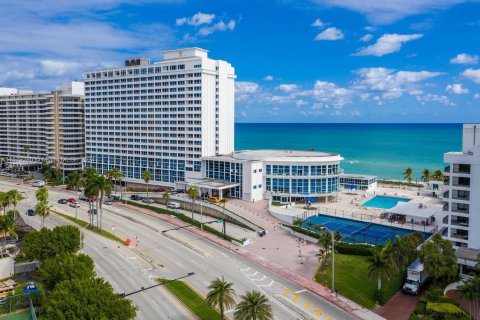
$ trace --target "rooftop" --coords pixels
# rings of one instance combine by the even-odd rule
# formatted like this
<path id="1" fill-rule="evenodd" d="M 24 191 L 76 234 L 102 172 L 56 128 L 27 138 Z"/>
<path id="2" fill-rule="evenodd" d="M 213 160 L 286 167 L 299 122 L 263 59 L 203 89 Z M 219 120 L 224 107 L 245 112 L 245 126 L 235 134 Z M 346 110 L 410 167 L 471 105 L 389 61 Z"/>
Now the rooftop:
<path id="1" fill-rule="evenodd" d="M 341 178 L 349 178 L 356 179 L 369 180 L 375 178 L 376 178 L 376 176 L 370 175 L 352 174 L 343 174 L 342 173 Z"/>
<path id="2" fill-rule="evenodd" d="M 284 160 L 288 161 L 295 160 L 322 161 L 338 161 L 343 160 L 338 153 L 322 152 L 314 151 L 292 150 L 282 150 L 262 149 L 259 150 L 249 150 L 237 151 L 232 154 L 231 153 L 231 157 L 238 160 L 255 160 L 259 161 L 264 160 Z"/>

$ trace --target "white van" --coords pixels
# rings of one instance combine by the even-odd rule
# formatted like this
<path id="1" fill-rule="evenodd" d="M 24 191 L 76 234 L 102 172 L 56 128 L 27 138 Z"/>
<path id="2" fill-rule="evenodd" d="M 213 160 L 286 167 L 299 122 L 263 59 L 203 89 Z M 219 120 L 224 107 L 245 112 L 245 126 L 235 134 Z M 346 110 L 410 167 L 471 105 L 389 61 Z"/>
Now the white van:
<path id="1" fill-rule="evenodd" d="M 169 202 L 167 206 L 168 208 L 173 209 L 180 209 L 180 203 L 176 202 Z"/>
<path id="2" fill-rule="evenodd" d="M 37 180 L 33 182 L 32 186 L 35 187 L 41 187 L 45 186 L 45 182 L 41 180 Z"/>

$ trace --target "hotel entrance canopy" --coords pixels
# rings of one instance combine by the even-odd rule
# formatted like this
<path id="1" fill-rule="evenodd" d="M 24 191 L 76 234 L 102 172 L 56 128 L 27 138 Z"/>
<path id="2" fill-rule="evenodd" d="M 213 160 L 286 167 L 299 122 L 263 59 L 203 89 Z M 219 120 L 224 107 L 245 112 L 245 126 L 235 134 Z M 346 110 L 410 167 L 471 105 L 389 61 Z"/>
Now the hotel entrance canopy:
<path id="1" fill-rule="evenodd" d="M 195 186 L 200 189 L 213 190 L 221 191 L 224 190 L 239 186 L 240 184 L 224 180 L 214 179 L 207 179 L 209 178 L 201 179 L 196 179 L 190 178 L 188 182 L 177 182 L 177 184 L 182 184 L 185 186 Z M 221 197 L 222 193 L 220 192 L 219 194 L 221 199 Z"/>

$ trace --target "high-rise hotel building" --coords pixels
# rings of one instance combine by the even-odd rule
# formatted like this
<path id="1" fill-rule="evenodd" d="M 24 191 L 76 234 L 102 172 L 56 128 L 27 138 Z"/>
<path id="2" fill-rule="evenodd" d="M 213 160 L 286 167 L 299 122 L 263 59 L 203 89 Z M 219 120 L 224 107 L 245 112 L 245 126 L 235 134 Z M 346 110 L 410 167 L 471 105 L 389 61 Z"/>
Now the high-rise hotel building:
<path id="1" fill-rule="evenodd" d="M 189 48 L 165 51 L 163 61 L 154 63 L 144 58 L 127 60 L 124 67 L 85 72 L 85 131 L 86 151 L 85 166 L 94 168 L 101 174 L 115 166 L 124 173 L 126 181 L 143 183 L 142 172 L 148 169 L 152 174 L 151 184 L 172 185 L 178 181 L 183 181 L 187 178 L 202 178 L 201 157 L 213 156 L 231 153 L 234 147 L 234 87 L 235 77 L 234 68 L 227 62 L 208 58 L 208 51 L 198 48 Z"/>
<path id="2" fill-rule="evenodd" d="M 64 84 L 62 89 L 45 93 L 34 93 L 30 91 L 11 88 L 0 88 L 0 157 L 7 160 L 7 166 L 28 167 L 33 168 L 38 167 L 41 162 L 45 161 L 53 164 L 56 169 L 68 172 L 81 169 L 84 155 L 84 136 L 83 109 L 84 87 L 82 82 L 69 82 Z"/>

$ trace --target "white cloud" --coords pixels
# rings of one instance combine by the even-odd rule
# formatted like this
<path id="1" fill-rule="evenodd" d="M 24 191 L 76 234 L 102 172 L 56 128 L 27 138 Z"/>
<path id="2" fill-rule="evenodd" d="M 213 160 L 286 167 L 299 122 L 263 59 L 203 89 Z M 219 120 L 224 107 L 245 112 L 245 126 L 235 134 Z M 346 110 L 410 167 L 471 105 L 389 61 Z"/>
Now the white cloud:
<path id="1" fill-rule="evenodd" d="M 235 84 L 236 93 L 242 94 L 243 93 L 255 93 L 259 89 L 259 85 L 257 83 L 244 81 L 237 81 Z"/>
<path id="2" fill-rule="evenodd" d="M 311 26 L 316 27 L 320 27 L 318 28 L 325 26 L 325 23 L 321 21 L 321 20 L 317 18 L 311 25 Z"/>
<path id="3" fill-rule="evenodd" d="M 316 41 L 320 41 L 324 40 L 331 41 L 342 40 L 344 37 L 343 31 L 335 27 L 331 27 L 326 29 L 317 35 L 315 38 Z"/>
<path id="4" fill-rule="evenodd" d="M 454 94 L 465 94 L 469 93 L 469 90 L 465 88 L 463 88 L 461 84 L 454 84 L 450 85 L 451 84 L 447 85 L 445 90 L 447 93 Z"/>
<path id="5" fill-rule="evenodd" d="M 474 94 L 474 99 L 480 99 L 480 94 L 476 93 L 478 94 Z"/>
<path id="6" fill-rule="evenodd" d="M 41 61 L 40 62 L 41 70 L 45 75 L 50 76 L 62 76 L 71 73 L 72 70 L 76 70 L 80 72 L 81 72 L 82 65 L 78 63 L 65 61 L 43 60 Z"/>
<path id="7" fill-rule="evenodd" d="M 364 0 L 311 0 L 324 6 L 335 6 L 340 7 L 358 12 L 366 16 L 368 20 L 375 24 L 389 24 L 409 16 L 427 13 L 436 11 L 446 9 L 460 3 L 474 1 L 476 0 L 404 0 L 400 1 Z"/>
<path id="8" fill-rule="evenodd" d="M 480 83 L 480 69 L 472 69 L 470 68 L 461 73 L 462 76 L 475 82 L 476 83 Z"/>
<path id="9" fill-rule="evenodd" d="M 473 65 L 478 63 L 479 59 L 479 56 L 477 55 L 471 55 L 464 53 L 460 54 L 459 54 L 450 60 L 450 64 L 454 64 Z"/>
<path id="10" fill-rule="evenodd" d="M 274 76 L 268 75 L 264 77 L 263 80 L 266 81 L 271 81 L 275 78 L 272 77 Z"/>
<path id="11" fill-rule="evenodd" d="M 367 47 L 360 48 L 354 55 L 359 56 L 377 56 L 377 57 L 392 53 L 399 51 L 404 43 L 414 40 L 422 38 L 424 35 L 420 34 L 402 35 L 400 34 L 385 34 L 377 40 L 374 44 Z"/>
<path id="12" fill-rule="evenodd" d="M 433 102 L 449 106 L 454 106 L 455 104 L 450 101 L 447 96 L 428 93 L 429 94 L 424 95 L 416 96 L 416 99 L 423 105 L 427 105 L 425 104 Z"/>
<path id="13" fill-rule="evenodd" d="M 300 99 L 295 102 L 295 103 L 297 107 L 303 106 L 308 104 L 308 102 L 304 100 Z"/>
<path id="14" fill-rule="evenodd" d="M 176 19 L 176 25 L 179 26 L 186 24 L 197 27 L 204 24 L 211 24 L 215 17 L 215 14 L 208 14 L 200 12 L 199 12 L 189 18 L 187 17 Z"/>
<path id="15" fill-rule="evenodd" d="M 352 91 L 345 88 L 339 87 L 334 83 L 325 81 L 317 80 L 314 85 L 313 89 L 311 92 L 311 96 L 316 100 L 323 103 L 332 103 L 336 107 L 341 107 L 351 102 L 352 98 Z"/>
<path id="16" fill-rule="evenodd" d="M 235 20 L 231 20 L 227 23 L 221 21 L 211 26 L 209 26 L 203 27 L 199 29 L 197 34 L 202 36 L 206 36 L 211 34 L 217 31 L 225 31 L 229 30 L 231 31 L 235 29 L 236 24 Z"/>
<path id="17" fill-rule="evenodd" d="M 298 89 L 298 86 L 295 84 L 282 84 L 276 87 L 276 88 L 284 92 L 290 92 L 294 91 Z"/>
<path id="18" fill-rule="evenodd" d="M 356 116 L 361 116 L 361 115 L 360 111 L 356 110 L 349 113 L 351 114 L 349 115 L 353 116 L 358 117 Z"/>
<path id="19" fill-rule="evenodd" d="M 371 34 L 366 34 L 360 38 L 359 41 L 366 42 L 371 41 L 369 40 L 373 39 L 373 35 Z"/>

